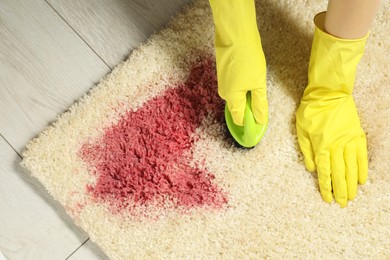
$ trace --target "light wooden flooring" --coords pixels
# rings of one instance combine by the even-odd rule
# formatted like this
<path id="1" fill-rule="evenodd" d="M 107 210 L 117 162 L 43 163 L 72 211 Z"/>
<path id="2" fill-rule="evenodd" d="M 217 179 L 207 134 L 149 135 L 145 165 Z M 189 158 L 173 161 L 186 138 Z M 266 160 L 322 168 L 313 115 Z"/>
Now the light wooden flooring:
<path id="1" fill-rule="evenodd" d="M 103 259 L 107 258 L 96 245 L 89 241 L 88 235 L 76 226 L 66 214 L 62 207 L 47 194 L 43 186 L 20 167 L 21 153 L 26 143 L 34 137 L 84 93 L 108 73 L 135 48 L 149 36 L 168 22 L 172 15 L 185 5 L 190 0 L 23 0 L 0 0 L 0 259 L 91 259 Z"/>

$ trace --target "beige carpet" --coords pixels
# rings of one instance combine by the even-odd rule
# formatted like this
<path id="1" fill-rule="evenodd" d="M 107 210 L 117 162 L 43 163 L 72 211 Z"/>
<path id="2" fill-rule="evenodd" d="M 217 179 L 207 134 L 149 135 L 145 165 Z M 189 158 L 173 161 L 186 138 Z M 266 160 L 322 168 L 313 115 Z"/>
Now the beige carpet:
<path id="1" fill-rule="evenodd" d="M 93 241 L 112 259 L 167 258 L 322 258 L 326 259 L 349 258 L 390 259 L 390 88 L 389 84 L 390 60 L 390 1 L 384 1 L 373 26 L 364 57 L 359 66 L 354 94 L 363 127 L 367 134 L 369 153 L 369 177 L 366 185 L 360 186 L 357 198 L 345 208 L 323 202 L 318 189 L 316 175 L 306 171 L 298 148 L 295 127 L 295 113 L 307 79 L 307 68 L 313 30 L 312 18 L 317 13 L 326 9 L 326 1 L 257 0 L 258 21 L 268 65 L 268 81 L 270 124 L 265 137 L 254 149 L 247 150 L 236 147 L 226 131 L 221 115 L 222 104 L 216 96 L 215 68 L 213 55 L 213 27 L 211 11 L 206 0 L 198 0 L 180 14 L 163 30 L 152 37 L 64 114 L 27 145 L 22 163 L 46 188 L 51 195 L 62 204 L 74 221 L 88 233 Z"/>

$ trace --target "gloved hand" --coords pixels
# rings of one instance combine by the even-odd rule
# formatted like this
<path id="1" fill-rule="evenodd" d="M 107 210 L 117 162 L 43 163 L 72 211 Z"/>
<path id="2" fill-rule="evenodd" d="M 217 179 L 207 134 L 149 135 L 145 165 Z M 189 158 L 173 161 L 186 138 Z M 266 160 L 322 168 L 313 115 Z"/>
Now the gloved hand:
<path id="1" fill-rule="evenodd" d="M 315 17 L 316 27 L 313 42 L 309 68 L 309 83 L 305 91 L 296 115 L 296 125 L 299 144 L 305 159 L 306 168 L 310 171 L 317 170 L 319 185 L 322 197 L 327 203 L 332 201 L 332 190 L 336 201 L 340 206 L 345 207 L 348 200 L 354 199 L 357 193 L 357 183 L 364 184 L 367 178 L 368 166 L 366 140 L 365 134 L 361 127 L 352 94 L 357 64 L 363 54 L 366 38 L 355 40 L 342 40 L 325 33 L 322 29 L 325 14 L 323 13 Z"/>
<path id="2" fill-rule="evenodd" d="M 302 101 L 297 113 L 297 131 L 299 144 L 304 155 L 306 167 L 309 171 L 313 171 L 317 170 L 320 189 L 323 199 L 328 202 L 332 202 L 332 186 L 336 202 L 343 207 L 347 205 L 347 200 L 353 200 L 357 192 L 357 183 L 365 184 L 367 176 L 367 152 L 365 135 L 360 125 L 353 98 L 350 96 L 339 96 L 328 93 L 321 93 L 321 98 L 315 99 L 306 98 Z"/>
<path id="3" fill-rule="evenodd" d="M 210 0 L 210 4 L 212 9 L 215 27 L 215 44 L 218 84 L 218 94 L 226 101 L 234 123 L 242 127 L 246 102 L 247 91 L 251 91 L 252 102 L 251 106 L 256 123 L 261 124 L 266 124 L 268 115 L 268 106 L 266 86 L 266 63 L 257 26 L 254 0 Z"/>

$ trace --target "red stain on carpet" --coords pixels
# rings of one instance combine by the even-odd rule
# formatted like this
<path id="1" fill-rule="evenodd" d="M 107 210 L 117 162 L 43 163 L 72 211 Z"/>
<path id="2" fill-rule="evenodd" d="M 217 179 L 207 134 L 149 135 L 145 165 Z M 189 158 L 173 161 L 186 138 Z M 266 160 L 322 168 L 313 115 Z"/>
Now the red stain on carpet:
<path id="1" fill-rule="evenodd" d="M 201 125 L 202 120 L 211 113 L 218 122 L 223 122 L 223 102 L 218 96 L 214 62 L 210 57 L 195 64 L 186 82 L 174 88 L 170 88 L 161 95 L 150 100 L 137 110 L 126 113 L 119 122 L 106 130 L 103 137 L 96 143 L 83 145 L 80 155 L 91 167 L 97 176 L 97 181 L 95 185 L 88 186 L 88 191 L 92 193 L 94 198 L 107 200 L 117 208 L 125 208 L 129 198 L 137 205 L 144 205 L 151 201 L 158 201 L 171 200 L 175 206 L 183 206 L 187 208 L 197 206 L 207 205 L 219 208 L 227 202 L 227 196 L 214 181 L 214 175 L 198 166 L 190 166 L 192 156 L 190 151 L 198 137 L 194 131 Z"/>

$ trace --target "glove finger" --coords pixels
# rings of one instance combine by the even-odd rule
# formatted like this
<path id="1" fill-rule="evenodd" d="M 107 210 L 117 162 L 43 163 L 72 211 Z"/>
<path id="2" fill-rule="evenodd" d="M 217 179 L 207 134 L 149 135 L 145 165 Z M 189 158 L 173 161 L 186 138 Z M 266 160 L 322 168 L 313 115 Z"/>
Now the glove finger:
<path id="1" fill-rule="evenodd" d="M 305 164 L 307 170 L 311 172 L 315 171 L 316 167 L 314 159 L 314 154 L 311 142 L 309 136 L 307 132 L 303 130 L 297 125 L 297 132 L 299 145 L 304 156 Z"/>
<path id="2" fill-rule="evenodd" d="M 366 138 L 363 132 L 363 137 L 362 137 L 358 147 L 357 162 L 358 160 L 358 179 L 360 184 L 365 184 L 366 180 L 367 180 L 368 170 L 368 162 L 367 147 Z"/>
<path id="3" fill-rule="evenodd" d="M 357 152 L 356 146 L 355 144 L 348 144 L 345 149 L 344 154 L 346 170 L 346 180 L 347 184 L 348 198 L 349 200 L 353 200 L 356 196 L 357 192 L 358 176 Z"/>
<path id="4" fill-rule="evenodd" d="M 239 92 L 234 95 L 234 97 L 226 100 L 229 111 L 231 114 L 233 121 L 236 125 L 243 126 L 243 122 L 246 104 L 246 93 L 244 92 Z"/>
<path id="5" fill-rule="evenodd" d="M 255 119 L 258 124 L 266 124 L 268 121 L 268 102 L 265 89 L 256 89 L 251 91 L 252 100 L 251 101 L 251 106 L 253 114 Z"/>
<path id="6" fill-rule="evenodd" d="M 347 197 L 348 199 L 347 190 L 347 186 L 345 172 L 345 165 L 343 149 L 337 148 L 336 149 L 332 149 L 331 156 L 331 173 L 333 190 L 336 202 L 342 207 L 345 207 L 347 204 Z"/>
<path id="7" fill-rule="evenodd" d="M 332 193 L 331 171 L 330 164 L 330 156 L 328 151 L 322 151 L 320 154 L 316 155 L 315 162 L 317 166 L 318 179 L 319 183 L 320 190 L 323 200 L 329 203 L 333 200 Z"/>

